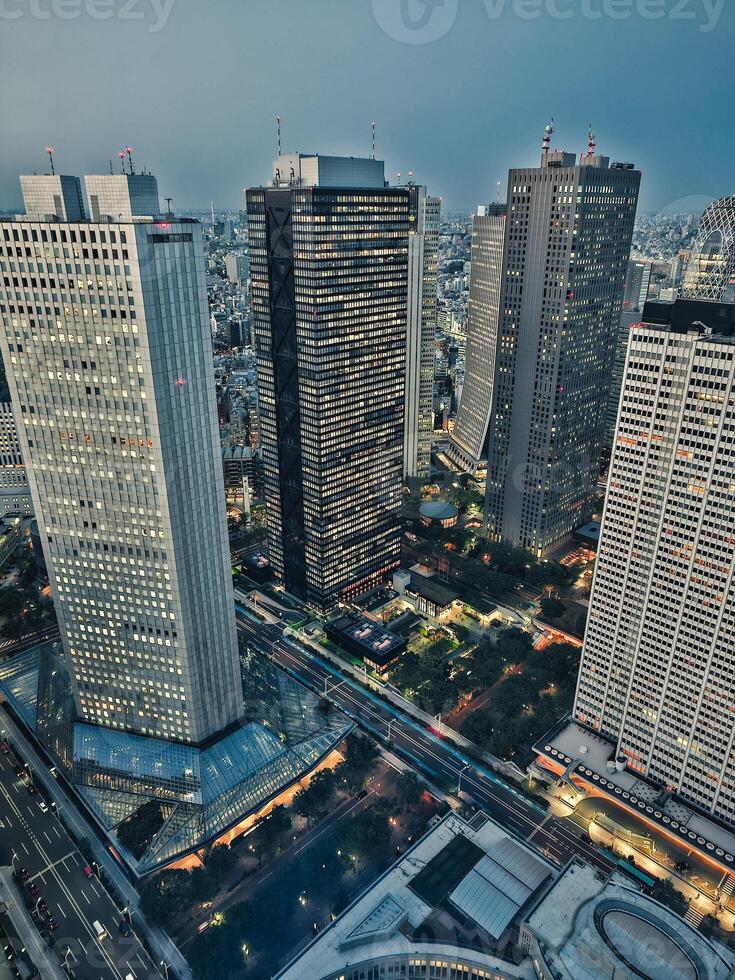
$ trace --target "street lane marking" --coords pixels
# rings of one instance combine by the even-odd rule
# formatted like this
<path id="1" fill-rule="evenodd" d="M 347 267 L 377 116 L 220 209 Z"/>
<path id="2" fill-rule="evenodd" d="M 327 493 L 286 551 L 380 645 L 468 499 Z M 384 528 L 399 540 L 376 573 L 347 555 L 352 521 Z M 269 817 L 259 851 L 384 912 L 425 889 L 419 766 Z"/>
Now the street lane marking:
<path id="1" fill-rule="evenodd" d="M 59 909 L 61 913 L 64 918 L 66 917 L 66 914 L 60 904 L 57 901 L 57 906 Z"/>
<path id="2" fill-rule="evenodd" d="M 21 841 L 21 845 L 25 851 L 27 856 L 30 853 L 27 848 L 24 841 Z"/>
<path id="3" fill-rule="evenodd" d="M 137 978 L 137 975 L 130 962 L 131 961 L 126 961 L 128 962 L 128 966 L 133 976 Z"/>
<path id="4" fill-rule="evenodd" d="M 43 831 L 43 833 L 50 845 L 52 843 L 51 839 L 46 832 L 47 831 Z"/>
<path id="5" fill-rule="evenodd" d="M 92 904 L 91 903 L 84 890 L 80 889 L 81 893 L 88 905 Z"/>

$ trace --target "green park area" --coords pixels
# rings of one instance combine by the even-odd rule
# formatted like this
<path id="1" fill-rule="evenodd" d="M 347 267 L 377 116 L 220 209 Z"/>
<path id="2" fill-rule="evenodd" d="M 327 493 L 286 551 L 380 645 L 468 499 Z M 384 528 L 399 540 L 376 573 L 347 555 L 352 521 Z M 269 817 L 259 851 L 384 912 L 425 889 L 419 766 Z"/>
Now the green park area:
<path id="1" fill-rule="evenodd" d="M 271 976 L 292 944 L 313 933 L 314 922 L 321 928 L 345 907 L 356 888 L 362 887 L 392 862 L 397 852 L 423 831 L 427 821 L 436 811 L 436 804 L 425 796 L 422 784 L 413 773 L 396 774 L 380 762 L 374 742 L 361 736 L 350 736 L 344 761 L 335 770 L 323 769 L 294 798 L 291 806 L 278 805 L 248 834 L 236 839 L 230 846 L 213 846 L 200 853 L 201 863 L 190 870 L 165 870 L 146 880 L 141 893 L 141 907 L 145 915 L 185 943 L 186 954 L 196 980 L 218 980 L 230 976 L 257 977 Z M 199 934 L 196 924 L 209 923 Z"/>

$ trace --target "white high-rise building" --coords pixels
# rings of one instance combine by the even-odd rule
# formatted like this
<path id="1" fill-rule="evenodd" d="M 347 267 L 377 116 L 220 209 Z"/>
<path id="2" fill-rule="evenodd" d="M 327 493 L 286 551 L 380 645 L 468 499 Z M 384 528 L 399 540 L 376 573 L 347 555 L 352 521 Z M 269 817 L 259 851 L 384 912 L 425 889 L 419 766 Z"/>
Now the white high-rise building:
<path id="1" fill-rule="evenodd" d="M 84 219 L 78 178 L 45 176 L 22 177 L 26 216 L 0 222 L 0 342 L 17 420 L 20 449 L 25 460 L 79 719 L 101 726 L 197 744 L 236 721 L 242 713 L 242 691 L 236 639 L 212 361 L 200 226 L 196 221 L 160 216 L 154 177 L 128 174 L 85 179 L 95 219 Z"/>
<path id="2" fill-rule="evenodd" d="M 491 416 L 503 263 L 506 216 L 506 205 L 494 204 L 480 207 L 473 219 L 467 329 L 467 349 L 464 375 L 456 422 L 446 456 L 461 470 L 475 474 L 487 463 L 487 439 Z"/>
<path id="3" fill-rule="evenodd" d="M 429 473 L 433 428 L 434 347 L 437 319 L 437 271 L 441 200 L 436 197 L 427 196 L 425 187 L 410 184 L 412 223 L 408 241 L 408 312 L 407 321 L 403 477 L 427 477 Z"/>
<path id="4" fill-rule="evenodd" d="M 732 653 L 735 641 L 735 305 L 682 299 L 673 304 L 648 303 L 644 322 L 631 327 L 604 517 L 574 711 L 576 720 L 615 742 L 631 769 L 719 818 L 735 823 L 735 670 Z"/>

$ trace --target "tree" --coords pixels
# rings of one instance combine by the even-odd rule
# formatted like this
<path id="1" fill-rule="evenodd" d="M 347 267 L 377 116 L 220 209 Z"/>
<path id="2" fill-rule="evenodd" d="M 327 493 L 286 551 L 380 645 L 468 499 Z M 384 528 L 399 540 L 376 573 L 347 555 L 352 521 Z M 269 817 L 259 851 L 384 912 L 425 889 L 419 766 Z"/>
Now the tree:
<path id="1" fill-rule="evenodd" d="M 21 590 L 13 586 L 7 586 L 0 589 L 0 617 L 11 617 L 18 616 L 25 603 L 25 596 Z"/>
<path id="2" fill-rule="evenodd" d="M 416 806 L 421 801 L 423 794 L 423 786 L 421 782 L 413 771 L 409 770 L 400 774 L 396 783 L 395 796 L 396 800 L 402 808 L 410 809 L 412 806 Z"/>
<path id="3" fill-rule="evenodd" d="M 566 606 L 557 597 L 544 595 L 541 600 L 541 611 L 545 618 L 551 620 L 560 618 L 566 610 Z"/>
<path id="4" fill-rule="evenodd" d="M 238 858 L 235 852 L 229 847 L 225 845 L 214 845 L 205 857 L 204 865 L 213 877 L 214 881 L 219 884 L 225 876 L 238 863 Z"/>
<path id="5" fill-rule="evenodd" d="M 351 792 L 355 792 L 363 786 L 366 778 L 377 759 L 378 755 L 377 746 L 370 738 L 355 734 L 347 743 L 347 752 L 345 762 L 339 767 L 339 772 Z"/>
<path id="6" fill-rule="evenodd" d="M 128 818 L 117 827 L 117 837 L 121 844 L 137 859 L 143 855 L 150 842 L 163 825 L 164 819 L 160 803 L 156 800 L 149 800 L 144 803 Z"/>
<path id="7" fill-rule="evenodd" d="M 140 891 L 140 906 L 145 916 L 155 923 L 167 928 L 180 922 L 182 910 L 188 907 L 192 900 L 192 878 L 188 871 L 178 869 L 160 872 L 152 877 L 146 878 Z"/>
<path id="8" fill-rule="evenodd" d="M 325 769 L 315 774 L 307 787 L 301 790 L 296 796 L 293 803 L 293 810 L 308 820 L 320 817 L 326 810 L 333 796 L 335 784 L 335 776 L 331 769 Z"/>

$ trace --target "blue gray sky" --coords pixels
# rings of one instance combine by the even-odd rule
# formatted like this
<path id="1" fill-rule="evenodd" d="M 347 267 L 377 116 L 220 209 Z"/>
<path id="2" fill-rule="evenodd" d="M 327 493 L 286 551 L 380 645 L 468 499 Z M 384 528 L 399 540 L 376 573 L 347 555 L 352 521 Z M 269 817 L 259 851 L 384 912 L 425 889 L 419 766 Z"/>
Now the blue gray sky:
<path id="1" fill-rule="evenodd" d="M 686 210 L 735 190 L 735 127 L 732 122 L 735 81 L 735 0 L 215 0 L 0 0 L 0 208 L 19 205 L 17 173 L 46 169 L 45 145 L 54 145 L 58 172 L 106 172 L 122 146 L 133 146 L 135 162 L 157 173 L 162 194 L 174 197 L 174 208 L 241 207 L 244 187 L 264 181 L 275 150 L 275 114 L 282 116 L 284 150 L 363 155 L 370 152 L 370 121 L 377 123 L 377 155 L 386 160 L 388 175 L 409 171 L 443 198 L 446 209 L 468 209 L 495 196 L 497 180 L 505 180 L 508 168 L 536 163 L 544 126 L 551 115 L 557 120 L 554 145 L 578 152 L 585 148 L 588 123 L 593 122 L 600 152 L 634 162 L 644 170 L 641 208 Z"/>

